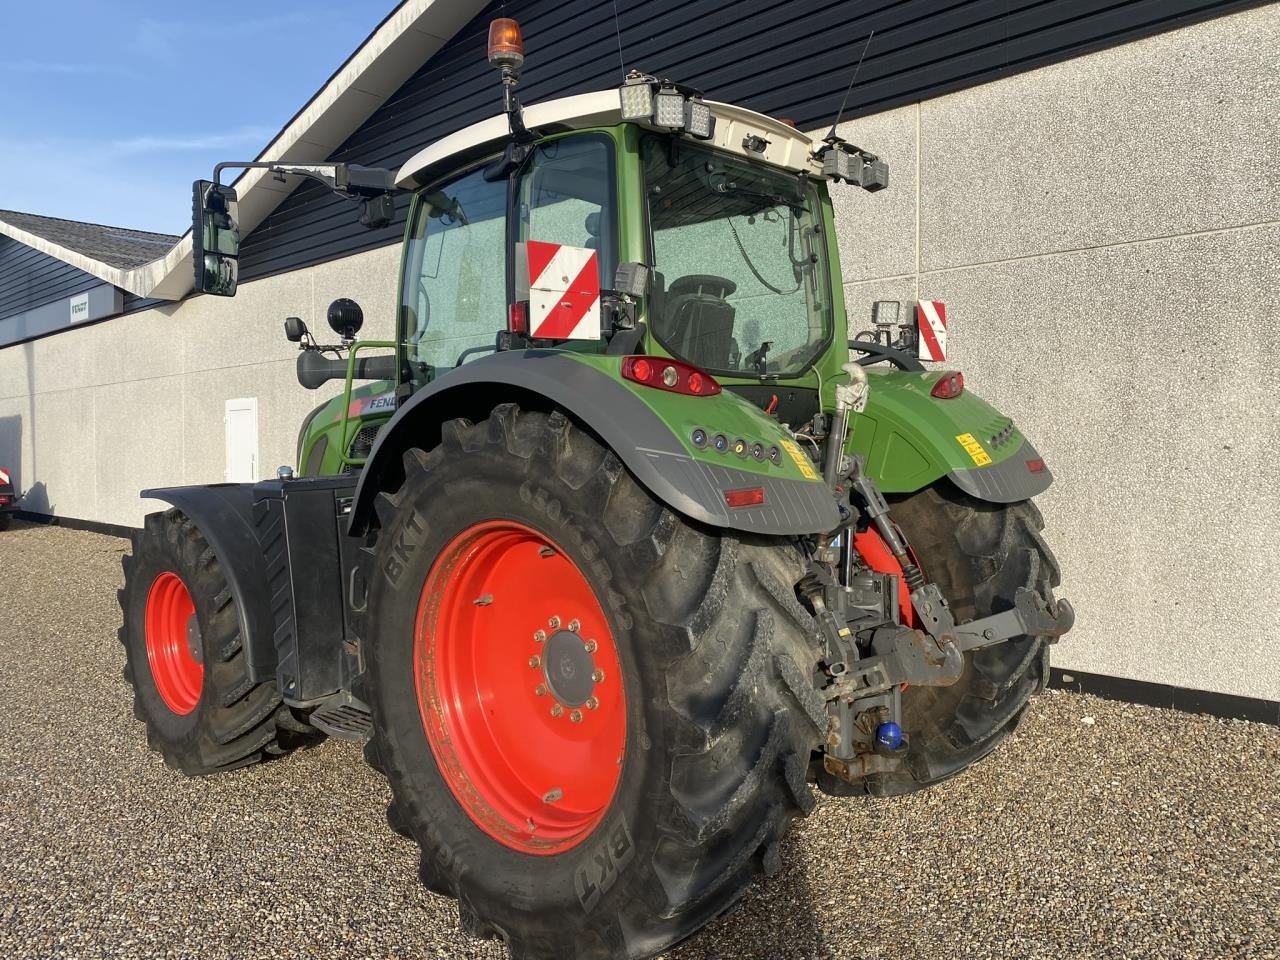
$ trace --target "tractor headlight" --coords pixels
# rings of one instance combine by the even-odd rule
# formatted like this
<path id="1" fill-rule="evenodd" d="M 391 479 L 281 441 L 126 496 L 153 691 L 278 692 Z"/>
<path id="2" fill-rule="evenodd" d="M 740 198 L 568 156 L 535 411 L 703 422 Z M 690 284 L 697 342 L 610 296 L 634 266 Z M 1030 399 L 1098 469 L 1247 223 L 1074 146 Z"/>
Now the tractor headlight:
<path id="1" fill-rule="evenodd" d="M 630 79 L 620 87 L 621 103 L 621 115 L 623 120 L 648 120 L 652 117 L 654 108 L 652 89 L 648 77 L 638 79 Z"/>
<path id="2" fill-rule="evenodd" d="M 703 100 L 690 98 L 685 105 L 685 126 L 688 133 L 695 138 L 706 140 L 712 137 L 714 130 L 714 118 L 708 105 Z"/>
<path id="3" fill-rule="evenodd" d="M 667 127 L 673 129 L 682 129 L 685 124 L 685 96 L 673 87 L 663 87 L 658 90 L 655 99 L 654 123 L 659 126 Z"/>

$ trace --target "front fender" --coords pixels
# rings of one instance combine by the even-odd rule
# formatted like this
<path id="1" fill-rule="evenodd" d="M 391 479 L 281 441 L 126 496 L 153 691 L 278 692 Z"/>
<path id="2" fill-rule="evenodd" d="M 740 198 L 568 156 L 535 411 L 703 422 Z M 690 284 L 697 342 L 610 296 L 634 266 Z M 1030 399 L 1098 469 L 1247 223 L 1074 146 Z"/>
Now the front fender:
<path id="1" fill-rule="evenodd" d="M 1010 503 L 1028 499 L 1043 492 L 1052 483 L 1052 475 L 1035 448 L 1020 432 L 1011 419 L 968 389 L 952 399 L 933 398 L 929 392 L 942 374 L 934 371 L 921 372 L 869 369 L 870 389 L 866 411 L 853 419 L 847 450 L 865 455 L 868 471 L 885 493 L 910 493 L 946 477 L 971 496 L 991 502 Z"/>
<path id="2" fill-rule="evenodd" d="M 727 391 L 712 397 L 685 396 L 634 384 L 620 377 L 621 357 L 548 350 L 497 353 L 455 369 L 415 393 L 380 431 L 357 488 L 350 529 L 356 535 L 367 529 L 376 492 L 394 485 L 402 471 L 401 456 L 409 446 L 429 448 L 438 443 L 443 423 L 460 416 L 480 421 L 499 403 L 514 401 L 561 409 L 600 437 L 648 492 L 677 512 L 707 525 L 765 535 L 801 535 L 831 531 L 840 521 L 834 499 L 803 452 L 777 423 L 746 401 Z M 694 447 L 690 438 L 694 427 L 730 438 L 730 450 L 722 454 Z M 764 503 L 735 509 L 726 505 L 726 491 L 761 487 Z M 777 463 L 751 456 L 751 443 L 780 449 Z M 740 438 L 748 443 L 745 457 L 733 453 L 732 446 Z"/>
<path id="3" fill-rule="evenodd" d="M 253 525 L 254 483 L 227 483 L 223 484 L 146 489 L 140 495 L 144 498 L 158 499 L 171 504 L 183 513 L 195 524 L 218 558 L 232 595 L 239 620 L 241 638 L 251 679 L 256 682 L 275 680 L 277 663 L 269 580 L 262 548 Z"/>

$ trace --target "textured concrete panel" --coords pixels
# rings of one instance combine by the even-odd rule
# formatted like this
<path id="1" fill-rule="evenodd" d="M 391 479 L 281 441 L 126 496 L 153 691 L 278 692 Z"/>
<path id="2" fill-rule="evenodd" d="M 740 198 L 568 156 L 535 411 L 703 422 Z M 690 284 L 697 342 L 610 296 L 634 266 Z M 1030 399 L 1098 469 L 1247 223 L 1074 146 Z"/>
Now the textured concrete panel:
<path id="1" fill-rule="evenodd" d="M 928 270 L 1047 252 L 1277 220 L 1280 204 L 1275 145 L 1280 142 L 1280 73 L 1276 68 L 1276 50 L 1280 48 L 1280 5 L 1270 5 L 1078 58 L 926 102 L 921 109 L 921 268 Z"/>
<path id="2" fill-rule="evenodd" d="M 888 161 L 890 166 L 890 187 L 873 193 L 845 184 L 833 185 L 831 189 L 843 275 L 846 282 L 911 273 L 917 269 L 917 233 L 916 210 L 917 186 L 917 105 L 909 106 L 843 123 L 838 128 L 838 133 L 847 140 Z M 825 135 L 828 128 L 809 132 L 819 138 Z"/>
<path id="3" fill-rule="evenodd" d="M 119 455 L 102 464 L 97 455 L 95 405 L 84 390 L 75 389 L 39 394 L 34 399 L 34 470 L 29 491 L 23 503 L 24 508 L 35 512 L 74 517 L 95 515 L 98 509 L 97 493 L 100 480 L 129 472 L 118 468 L 125 462 Z"/>
<path id="4" fill-rule="evenodd" d="M 225 406 L 227 399 L 256 397 L 258 406 L 258 457 L 260 478 L 270 478 L 279 465 L 294 465 L 297 434 L 303 419 L 315 405 L 341 391 L 341 384 L 329 384 L 317 391 L 308 391 L 297 384 L 293 360 L 284 360 L 214 371 L 202 371 L 186 375 L 187 392 L 183 419 L 184 459 L 180 476 L 175 474 L 173 483 L 202 483 L 222 482 L 225 478 Z"/>
<path id="5" fill-rule="evenodd" d="M 1041 499 L 1050 541 L 1063 565 L 1064 587 L 1080 613 L 1077 628 L 1055 653 L 1055 663 L 1081 670 L 1280 700 L 1280 627 L 1274 614 L 1280 599 L 1280 492 L 1274 454 L 1280 446 L 1280 405 L 1275 392 L 1269 332 L 1252 310 L 1280 273 L 1280 227 L 1260 227 L 923 275 L 920 295 L 945 299 L 949 306 L 952 367 L 964 369 L 968 386 L 1013 416 L 1045 456 L 1058 481 Z"/>
<path id="6" fill-rule="evenodd" d="M 169 377 L 155 380 L 115 384 L 96 388 L 83 400 L 92 401 L 95 427 L 94 453 L 97 472 L 97 508 L 91 519 L 122 525 L 140 526 L 145 513 L 161 508 L 153 501 L 142 501 L 137 492 L 143 488 L 173 484 L 183 461 L 183 407 L 186 399 L 182 377 Z M 51 476 L 49 483 L 51 491 L 65 479 Z"/>

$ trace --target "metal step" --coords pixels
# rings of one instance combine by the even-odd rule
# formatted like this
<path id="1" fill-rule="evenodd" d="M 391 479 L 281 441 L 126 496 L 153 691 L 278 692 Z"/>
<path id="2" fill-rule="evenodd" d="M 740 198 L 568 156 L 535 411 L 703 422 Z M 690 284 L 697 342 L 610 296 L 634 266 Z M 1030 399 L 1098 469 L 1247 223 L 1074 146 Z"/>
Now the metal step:
<path id="1" fill-rule="evenodd" d="M 359 742 L 367 739 L 372 730 L 372 719 L 368 706 L 346 694 L 339 694 L 323 702 L 313 710 L 309 717 L 309 722 L 315 727 L 331 737 L 352 742 Z"/>

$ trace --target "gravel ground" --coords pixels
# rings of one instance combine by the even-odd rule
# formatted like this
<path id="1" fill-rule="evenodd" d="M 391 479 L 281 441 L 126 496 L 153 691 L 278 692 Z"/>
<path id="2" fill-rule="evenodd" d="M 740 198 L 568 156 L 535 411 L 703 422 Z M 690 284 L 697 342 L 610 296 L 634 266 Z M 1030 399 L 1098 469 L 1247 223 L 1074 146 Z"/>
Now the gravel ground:
<path id="1" fill-rule="evenodd" d="M 116 599 L 123 540 L 19 523 L 0 537 L 0 626 L 0 958 L 502 957 L 501 948 L 460 935 L 452 904 L 417 885 L 415 847 L 389 833 L 382 816 L 388 790 L 352 745 L 330 742 L 275 763 L 195 782 L 167 770 L 147 748 L 120 673 Z M 825 801 L 791 836 L 784 874 L 754 887 L 738 910 L 671 955 L 668 960 L 819 958 L 853 960 L 925 960 L 929 958 L 1280 957 L 1280 729 L 1198 717 L 1054 692 L 1042 697 L 1013 741 L 965 776 L 924 794 L 900 800 Z"/>

